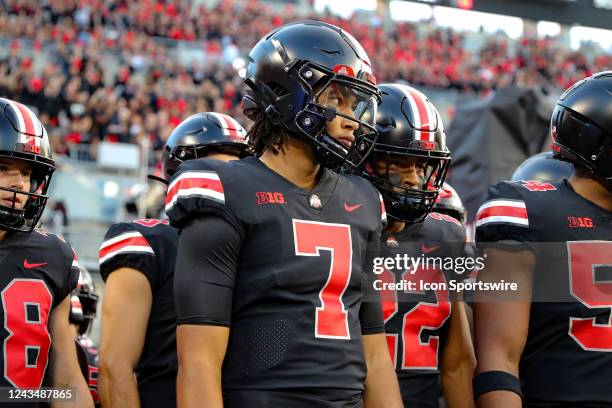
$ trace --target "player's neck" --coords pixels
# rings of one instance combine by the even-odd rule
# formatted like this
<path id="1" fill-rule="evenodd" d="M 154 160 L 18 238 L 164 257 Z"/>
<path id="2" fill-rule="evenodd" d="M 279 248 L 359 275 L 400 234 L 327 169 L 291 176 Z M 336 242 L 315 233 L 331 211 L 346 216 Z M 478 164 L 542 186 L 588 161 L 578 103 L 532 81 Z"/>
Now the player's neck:
<path id="1" fill-rule="evenodd" d="M 608 189 L 603 183 L 591 177 L 586 177 L 574 173 L 569 180 L 569 182 L 576 193 L 584 198 L 605 209 L 608 211 L 612 211 L 612 190 Z"/>
<path id="2" fill-rule="evenodd" d="M 3 241 L 6 237 L 7 233 L 8 232 L 4 230 L 0 230 L 0 241 Z"/>
<path id="3" fill-rule="evenodd" d="M 317 176 L 321 167 L 315 163 L 313 155 L 309 146 L 302 142 L 289 138 L 282 150 L 275 154 L 269 150 L 264 151 L 260 159 L 266 166 L 300 188 L 310 190 L 314 188 L 317 182 Z"/>

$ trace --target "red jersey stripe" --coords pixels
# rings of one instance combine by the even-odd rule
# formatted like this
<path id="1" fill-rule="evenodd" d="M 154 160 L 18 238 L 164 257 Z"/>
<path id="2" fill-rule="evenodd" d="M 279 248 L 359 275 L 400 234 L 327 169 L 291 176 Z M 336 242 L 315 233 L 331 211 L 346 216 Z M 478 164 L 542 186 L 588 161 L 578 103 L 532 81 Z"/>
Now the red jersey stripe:
<path id="1" fill-rule="evenodd" d="M 144 237 L 140 236 L 129 236 L 124 239 L 118 241 L 106 246 L 103 244 L 99 251 L 99 257 L 102 261 L 106 256 L 123 248 L 130 247 L 142 247 L 143 252 L 152 252 L 152 249 Z"/>
<path id="2" fill-rule="evenodd" d="M 527 209 L 523 207 L 517 207 L 505 206 L 499 205 L 501 206 L 493 206 L 485 208 L 478 212 L 476 219 L 479 220 L 490 217 L 497 216 L 502 216 L 519 218 L 528 219 Z"/>
<path id="3" fill-rule="evenodd" d="M 221 181 L 217 178 L 198 178 L 186 177 L 178 180 L 176 183 L 172 183 L 168 191 L 165 203 L 167 205 L 171 203 L 177 194 L 180 190 L 195 189 L 194 188 L 210 190 L 214 191 L 222 195 L 225 195 Z"/>

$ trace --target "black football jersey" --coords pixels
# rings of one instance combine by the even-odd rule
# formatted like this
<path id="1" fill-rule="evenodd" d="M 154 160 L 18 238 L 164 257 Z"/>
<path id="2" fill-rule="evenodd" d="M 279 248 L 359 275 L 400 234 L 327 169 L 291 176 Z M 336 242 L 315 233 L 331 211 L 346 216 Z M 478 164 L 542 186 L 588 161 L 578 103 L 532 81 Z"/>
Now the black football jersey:
<path id="1" fill-rule="evenodd" d="M 36 230 L 30 233 L 16 232 L 8 233 L 5 239 L 0 242 L 0 284 L 2 308 L 0 330 L 0 340 L 4 346 L 0 348 L 0 358 L 4 363 L 3 374 L 0 379 L 0 387 L 38 388 L 42 386 L 50 355 L 51 339 L 48 326 L 48 322 L 52 309 L 64 300 L 77 285 L 79 270 L 76 254 L 64 240 L 56 235 Z"/>
<path id="2" fill-rule="evenodd" d="M 533 251 L 536 261 L 533 278 L 533 293 L 527 342 L 521 358 L 520 377 L 526 400 L 564 403 L 568 406 L 586 406 L 587 401 L 612 406 L 611 380 L 612 376 L 612 285 L 612 214 L 577 194 L 568 182 L 548 183 L 523 181 L 519 182 L 502 182 L 490 188 L 488 197 L 480 208 L 476 218 L 476 239 L 482 242 L 510 241 L 520 243 Z"/>
<path id="3" fill-rule="evenodd" d="M 176 316 L 173 297 L 173 279 L 178 237 L 176 230 L 165 220 L 144 219 L 131 222 L 113 224 L 107 232 L 99 252 L 99 262 L 101 275 L 105 281 L 111 273 L 121 268 L 130 268 L 142 272 L 150 283 L 152 294 L 152 304 L 142 352 L 136 371 L 141 403 L 142 407 L 159 407 L 176 406 L 176 378 L 178 367 L 176 348 Z"/>
<path id="4" fill-rule="evenodd" d="M 405 254 L 413 258 L 422 260 L 416 268 L 410 264 L 408 269 L 386 269 L 378 276 L 385 283 L 405 281 L 414 282 L 414 287 L 403 290 L 383 290 L 381 295 L 387 340 L 398 378 L 403 401 L 406 407 L 438 407 L 439 387 L 438 383 L 440 362 L 443 350 L 447 340 L 452 306 L 448 290 L 441 286 L 434 289 L 421 286 L 421 282 L 448 284 L 449 279 L 461 280 L 461 276 L 455 271 L 448 267 L 448 259 L 457 259 L 465 256 L 464 244 L 466 235 L 464 226 L 453 218 L 444 214 L 430 213 L 422 223 L 408 225 L 398 234 L 383 232 L 381 257 L 390 258 Z"/>
<path id="5" fill-rule="evenodd" d="M 231 322 L 213 322 L 203 319 L 201 323 L 231 325 L 230 337 L 223 368 L 223 387 L 226 406 L 288 406 L 340 407 L 360 400 L 365 378 L 365 366 L 361 335 L 384 332 L 379 298 L 370 292 L 364 267 L 369 249 L 378 250 L 384 212 L 380 195 L 367 181 L 355 176 L 346 176 L 324 169 L 314 191 L 302 190 L 270 169 L 256 157 L 226 163 L 208 159 L 185 162 L 170 183 L 166 203 L 166 211 L 173 225 L 181 226 L 190 218 L 211 214 L 223 218 L 239 232 L 242 240 L 233 295 Z M 365 296 L 374 298 L 365 303 Z"/>

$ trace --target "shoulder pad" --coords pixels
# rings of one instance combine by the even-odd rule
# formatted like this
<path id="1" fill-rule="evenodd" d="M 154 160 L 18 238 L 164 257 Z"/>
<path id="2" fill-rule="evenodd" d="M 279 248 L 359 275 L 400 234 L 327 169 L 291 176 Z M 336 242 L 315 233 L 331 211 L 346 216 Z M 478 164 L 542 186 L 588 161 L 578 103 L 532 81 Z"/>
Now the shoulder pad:
<path id="1" fill-rule="evenodd" d="M 482 203 L 476 215 L 476 236 L 478 241 L 490 241 L 509 240 L 526 241 L 529 234 L 529 219 L 527 206 L 523 194 L 529 190 L 521 191 L 518 182 L 501 182 L 490 187 L 488 193 L 486 200 Z"/>
<path id="2" fill-rule="evenodd" d="M 99 259 L 100 271 L 104 280 L 114 270 L 120 267 L 136 267 L 140 265 L 145 265 L 151 263 L 155 253 L 151 245 L 140 230 L 140 228 L 138 224 L 130 222 L 114 224 L 110 227 L 99 250 Z"/>
<path id="3" fill-rule="evenodd" d="M 444 236 L 446 242 L 464 242 L 466 237 L 466 231 L 464 226 L 457 220 L 449 215 L 435 212 L 428 213 L 428 218 L 436 220 L 444 230 Z"/>
<path id="4" fill-rule="evenodd" d="M 201 160 L 191 160 L 182 164 L 170 182 L 165 203 L 165 210 L 172 226 L 179 228 L 191 219 L 203 215 L 215 215 L 227 218 L 234 224 L 233 218 L 228 216 L 229 211 L 226 204 L 226 198 L 223 181 L 226 177 L 227 169 L 227 163 L 217 160 L 203 159 Z"/>

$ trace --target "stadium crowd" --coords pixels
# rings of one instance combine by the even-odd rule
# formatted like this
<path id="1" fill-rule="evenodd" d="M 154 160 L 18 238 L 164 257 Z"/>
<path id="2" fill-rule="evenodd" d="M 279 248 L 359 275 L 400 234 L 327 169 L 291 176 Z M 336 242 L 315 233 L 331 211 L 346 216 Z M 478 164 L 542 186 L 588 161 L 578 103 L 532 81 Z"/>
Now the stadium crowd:
<path id="1" fill-rule="evenodd" d="M 246 124 L 238 106 L 241 99 L 241 80 L 231 62 L 250 48 L 257 39 L 273 28 L 298 18 L 290 5 L 283 12 L 273 11 L 257 1 L 240 2 L 222 1 L 212 10 L 188 0 L 154 1 L 49 0 L 45 1 L 0 0 L 0 39 L 9 49 L 8 56 L 0 59 L 0 94 L 36 107 L 44 124 L 57 135 L 51 137 L 56 153 L 69 154 L 71 144 L 88 143 L 94 155 L 96 143 L 102 140 L 135 143 L 148 139 L 155 151 L 159 151 L 170 132 L 188 114 L 200 111 L 224 111 Z M 561 48 L 554 39 L 523 39 L 515 44 L 504 38 L 490 38 L 476 56 L 464 47 L 464 34 L 425 24 L 426 31 L 406 23 L 395 23 L 391 30 L 385 30 L 378 19 L 366 23 L 356 19 L 342 20 L 334 16 L 316 17 L 342 27 L 355 34 L 372 59 L 379 82 L 404 80 L 414 85 L 455 89 L 461 92 L 487 94 L 498 87 L 513 83 L 525 86 L 564 89 L 574 82 L 612 65 L 612 55 L 602 55 L 590 61 L 581 53 Z M 207 59 L 184 66 L 170 50 L 177 41 L 187 41 L 204 51 Z M 34 57 L 44 51 L 48 57 L 43 67 L 36 66 Z"/>

